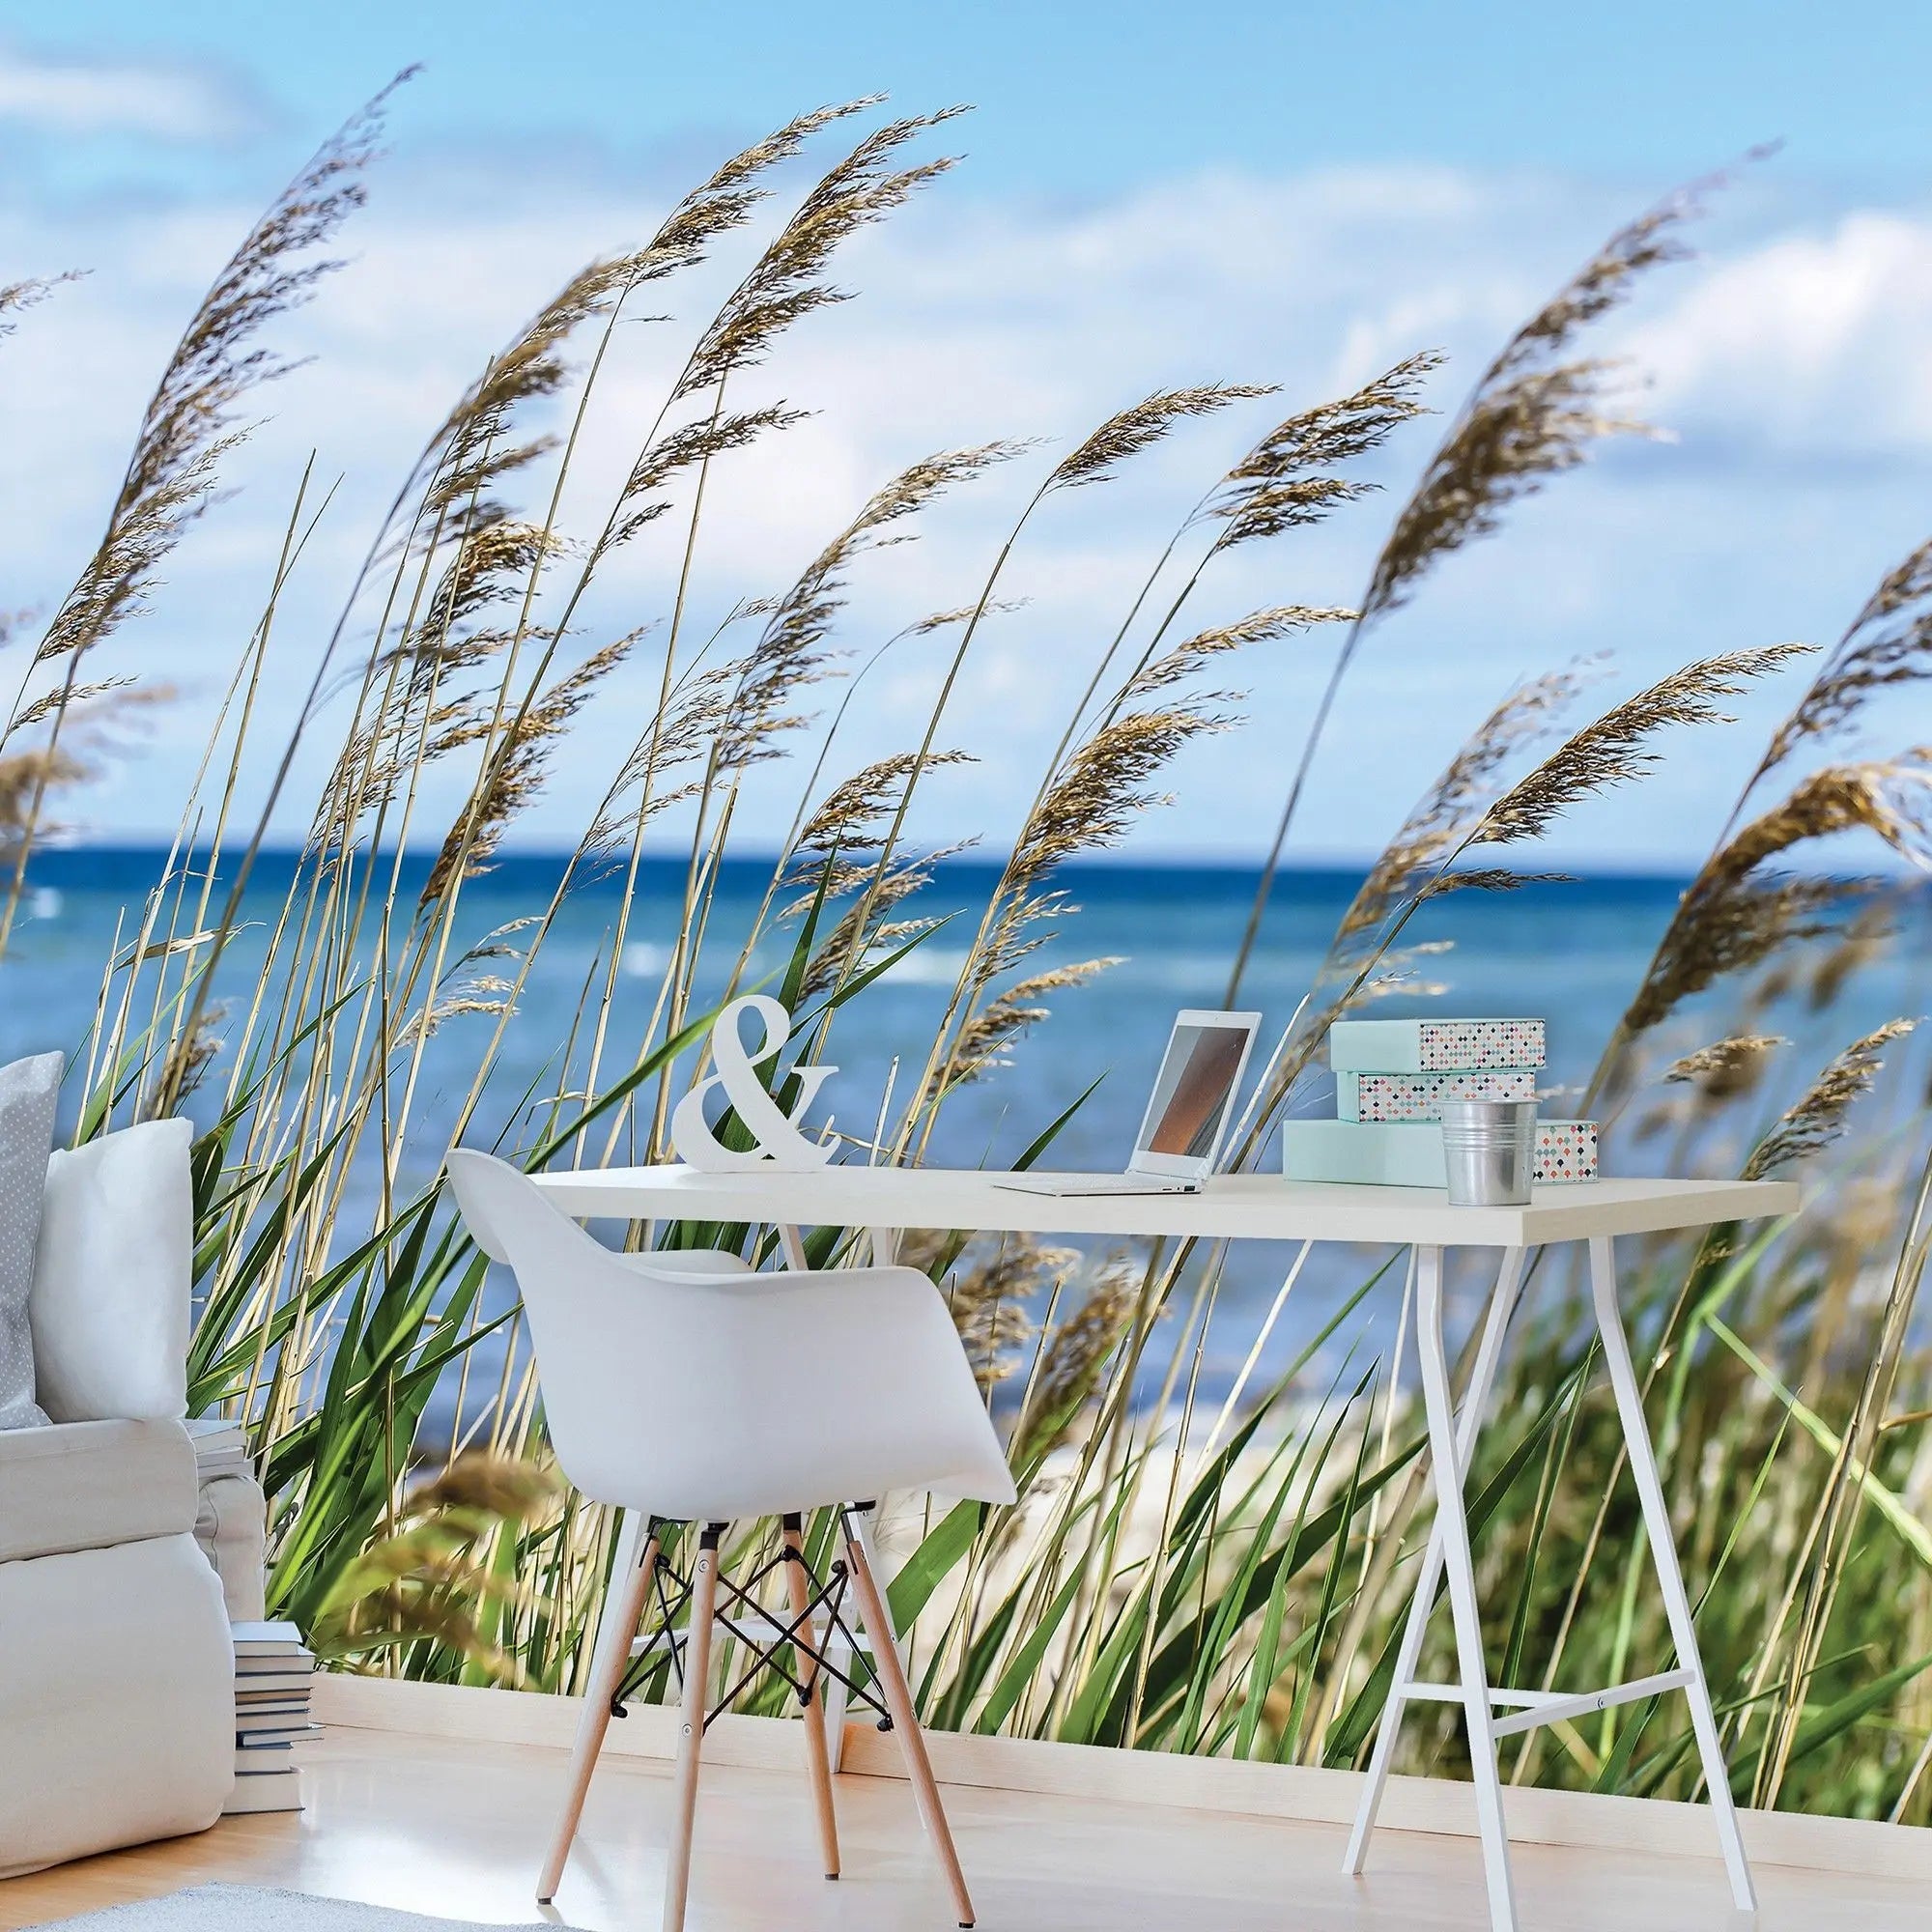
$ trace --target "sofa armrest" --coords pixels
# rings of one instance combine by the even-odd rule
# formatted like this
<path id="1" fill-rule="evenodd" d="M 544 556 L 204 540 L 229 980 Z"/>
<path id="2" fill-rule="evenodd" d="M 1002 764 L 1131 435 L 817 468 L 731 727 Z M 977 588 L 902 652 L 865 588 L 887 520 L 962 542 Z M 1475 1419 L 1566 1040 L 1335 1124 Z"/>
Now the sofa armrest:
<path id="1" fill-rule="evenodd" d="M 0 1432 L 0 1563 L 102 1548 L 193 1531 L 198 1508 L 198 1488 L 192 1442 L 180 1423 L 126 1420 L 69 1423 Z"/>
<path id="2" fill-rule="evenodd" d="M 267 1503 L 264 1492 L 254 1478 L 237 1473 L 220 1473 L 201 1484 L 195 1538 L 221 1582 L 226 1611 L 232 1623 L 262 1620 L 265 1616 Z"/>

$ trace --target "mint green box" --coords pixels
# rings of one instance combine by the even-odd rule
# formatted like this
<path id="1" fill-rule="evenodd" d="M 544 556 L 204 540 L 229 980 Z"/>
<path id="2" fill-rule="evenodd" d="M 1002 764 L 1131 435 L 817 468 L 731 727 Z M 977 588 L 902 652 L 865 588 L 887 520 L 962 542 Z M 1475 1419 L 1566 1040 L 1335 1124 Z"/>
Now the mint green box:
<path id="1" fill-rule="evenodd" d="M 1431 1019 L 1336 1020 L 1329 1030 L 1329 1063 L 1334 1071 L 1418 1073 L 1542 1066 L 1546 1060 L 1546 1024 L 1541 1018 Z"/>
<path id="2" fill-rule="evenodd" d="M 1446 1187 L 1446 1161 L 1439 1122 L 1396 1123 L 1312 1119 L 1287 1121 L 1282 1123 L 1283 1172 L 1288 1178 L 1299 1180 L 1440 1188 Z"/>

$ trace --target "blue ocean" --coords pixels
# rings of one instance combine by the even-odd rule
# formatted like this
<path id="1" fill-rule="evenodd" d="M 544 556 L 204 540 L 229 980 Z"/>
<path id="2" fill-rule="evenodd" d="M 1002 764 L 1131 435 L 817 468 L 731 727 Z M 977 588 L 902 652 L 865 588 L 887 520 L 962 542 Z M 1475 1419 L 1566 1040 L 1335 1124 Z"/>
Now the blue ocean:
<path id="1" fill-rule="evenodd" d="M 1119 961 L 1087 985 L 1054 997 L 1051 1014 L 1016 1041 L 1008 1064 L 950 1099 L 928 1157 L 950 1165 L 1007 1165 L 1094 1083 L 1043 1165 L 1102 1171 L 1123 1166 L 1176 1009 L 1218 1005 L 1255 890 L 1252 869 L 1225 866 L 1113 863 L 1070 867 L 1060 877 L 1069 909 L 1024 971 L 1105 956 Z M 1493 895 L 1470 892 L 1442 898 L 1403 937 L 1440 944 L 1414 963 L 1418 978 L 1376 1003 L 1376 1014 L 1547 1015 L 1550 1026 L 1546 1090 L 1583 1083 L 1639 979 L 1685 884 L 1679 878 L 1602 874 Z M 164 855 L 145 849 L 52 850 L 35 859 L 29 907 L 9 952 L 0 1041 L 7 1054 L 85 1044 L 104 960 L 130 941 Z M 827 1056 L 838 1065 L 814 1111 L 853 1135 L 870 1135 L 895 1059 L 908 1086 L 922 1064 L 998 868 L 984 862 L 949 862 L 907 911 L 956 915 L 837 1018 Z M 609 958 L 620 908 L 619 885 L 608 877 L 573 892 L 526 985 L 471 1140 L 524 1137 L 515 1116 L 528 1094 L 555 1091 L 574 1014 Z M 1790 1038 L 1748 1115 L 1767 1120 L 1833 1053 L 1884 1019 L 1919 1010 L 1927 920 L 1923 895 L 1902 902 L 1900 939 L 1819 1005 L 1800 959 L 1773 1005 L 1748 1016 L 1751 1028 Z M 1360 877 L 1336 867 L 1281 874 L 1240 1003 L 1265 1011 L 1258 1062 L 1297 1007 Z M 632 1065 L 677 934 L 685 867 L 670 861 L 645 865 L 624 941 L 606 1080 Z M 448 1022 L 434 1041 L 402 1165 L 405 1183 L 435 1173 L 492 1019 L 470 1014 Z M 1237 1369 L 1291 1256 L 1252 1247 L 1233 1256 L 1200 1370 L 1207 1397 Z M 467 944 L 544 910 L 563 863 L 553 855 L 510 853 L 464 889 L 462 936 Z M 727 972 L 770 882 L 770 864 L 741 857 L 724 863 L 704 945 L 700 998 Z M 231 1002 L 251 991 L 295 860 L 271 851 L 259 858 L 223 972 Z M 1311 1266 L 1266 1353 L 1275 1358 L 1303 1342 L 1376 1260 L 1366 1253 Z M 1671 1024 L 1667 1050 L 1686 1051 L 1737 1028 L 1734 990 L 1716 993 Z M 1662 1154 L 1635 1135 L 1610 1138 L 1607 1163 L 1653 1168 Z M 753 978 L 781 968 L 791 938 L 781 926 L 753 959 Z M 1333 1112 L 1332 1094 L 1318 1074 L 1296 1090 L 1295 1112 Z M 217 1059 L 196 1110 L 211 1111 L 227 1071 Z M 1695 1157 L 1735 1170 L 1736 1149 L 1714 1144 Z M 1916 1094 L 1881 1095 L 1870 1107 L 1906 1107 Z M 404 881 L 412 904 L 420 871 Z"/>

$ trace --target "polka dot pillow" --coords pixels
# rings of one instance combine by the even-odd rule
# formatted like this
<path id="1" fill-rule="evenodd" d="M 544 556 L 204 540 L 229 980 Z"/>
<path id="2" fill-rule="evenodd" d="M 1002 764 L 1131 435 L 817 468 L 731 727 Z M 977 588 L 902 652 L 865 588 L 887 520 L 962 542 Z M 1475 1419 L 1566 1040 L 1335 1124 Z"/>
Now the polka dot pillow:
<path id="1" fill-rule="evenodd" d="M 58 1052 L 14 1062 L 0 1069 L 0 1430 L 41 1425 L 49 1419 L 36 1403 L 34 1357 L 28 1308 L 63 1059 Z"/>

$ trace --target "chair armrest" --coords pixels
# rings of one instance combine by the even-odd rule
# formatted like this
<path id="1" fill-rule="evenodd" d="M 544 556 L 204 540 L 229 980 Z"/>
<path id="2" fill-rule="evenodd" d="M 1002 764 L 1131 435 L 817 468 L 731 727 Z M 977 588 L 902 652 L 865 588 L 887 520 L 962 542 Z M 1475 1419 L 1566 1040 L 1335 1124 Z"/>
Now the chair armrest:
<path id="1" fill-rule="evenodd" d="M 198 1508 L 197 1479 L 192 1442 L 179 1422 L 96 1421 L 0 1432 L 0 1563 L 98 1548 L 193 1531 Z"/>
<path id="2" fill-rule="evenodd" d="M 614 1251 L 614 1258 L 634 1271 L 677 1281 L 709 1282 L 752 1275 L 754 1271 L 741 1257 L 719 1250 L 692 1249 L 684 1250 Z"/>

